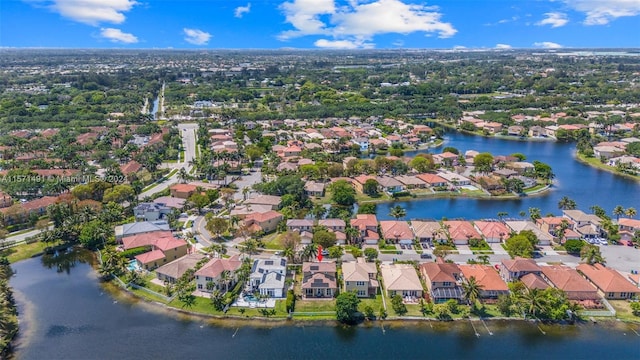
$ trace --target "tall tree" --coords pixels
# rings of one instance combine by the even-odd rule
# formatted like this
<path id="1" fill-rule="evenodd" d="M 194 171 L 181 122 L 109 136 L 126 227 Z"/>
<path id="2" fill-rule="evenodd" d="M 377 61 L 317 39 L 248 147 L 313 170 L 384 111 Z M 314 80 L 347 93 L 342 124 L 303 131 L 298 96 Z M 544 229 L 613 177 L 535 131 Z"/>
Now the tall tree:
<path id="1" fill-rule="evenodd" d="M 577 205 L 575 201 L 566 196 L 563 196 L 558 203 L 558 208 L 564 210 L 571 210 L 576 209 Z"/>
<path id="2" fill-rule="evenodd" d="M 476 302 L 480 296 L 481 291 L 483 290 L 483 285 L 479 284 L 474 276 L 471 276 L 466 282 L 462 283 L 463 296 L 472 307 L 475 310 Z"/>
<path id="3" fill-rule="evenodd" d="M 582 248 L 580 252 L 581 260 L 585 261 L 585 263 L 592 265 L 596 263 L 605 264 L 605 260 L 602 255 L 598 246 L 590 244 L 585 244 Z"/>
<path id="4" fill-rule="evenodd" d="M 619 220 L 619 217 L 624 214 L 624 209 L 621 205 L 617 205 L 614 209 L 613 211 L 613 215 L 615 215 L 617 220 Z"/>
<path id="5" fill-rule="evenodd" d="M 392 208 L 391 209 L 389 215 L 397 220 L 406 216 L 406 210 L 400 206 L 398 205 L 397 205 Z"/>
<path id="6" fill-rule="evenodd" d="M 637 215 L 637 212 L 635 208 L 631 207 L 630 207 L 625 210 L 624 214 L 630 218 L 632 218 Z"/>

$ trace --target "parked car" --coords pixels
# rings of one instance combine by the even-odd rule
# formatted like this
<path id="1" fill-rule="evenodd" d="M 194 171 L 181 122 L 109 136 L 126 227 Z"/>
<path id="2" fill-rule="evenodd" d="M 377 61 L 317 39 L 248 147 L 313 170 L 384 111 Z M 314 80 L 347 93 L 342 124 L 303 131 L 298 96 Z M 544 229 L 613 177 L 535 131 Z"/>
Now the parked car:
<path id="1" fill-rule="evenodd" d="M 423 259 L 430 259 L 432 258 L 431 254 L 425 253 L 424 253 L 420 255 L 420 258 Z"/>

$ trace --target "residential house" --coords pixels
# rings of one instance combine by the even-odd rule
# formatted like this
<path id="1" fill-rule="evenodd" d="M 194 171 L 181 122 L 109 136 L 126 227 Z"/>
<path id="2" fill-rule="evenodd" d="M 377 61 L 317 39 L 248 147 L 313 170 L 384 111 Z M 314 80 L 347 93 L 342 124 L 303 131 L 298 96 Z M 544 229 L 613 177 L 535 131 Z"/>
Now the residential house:
<path id="1" fill-rule="evenodd" d="M 133 211 L 136 219 L 141 219 L 144 221 L 155 221 L 161 219 L 167 215 L 172 213 L 173 209 L 169 207 L 153 202 L 143 202 L 134 207 Z"/>
<path id="2" fill-rule="evenodd" d="M 512 282 L 516 281 L 526 274 L 532 273 L 540 275 L 542 270 L 533 259 L 527 259 L 519 257 L 514 258 L 516 259 L 503 259 L 501 263 L 500 270 L 500 275 L 505 281 Z"/>
<path id="3" fill-rule="evenodd" d="M 406 189 L 414 189 L 419 188 L 417 189 L 426 188 L 428 184 L 416 176 L 408 175 L 400 175 L 395 177 L 396 180 L 403 184 Z"/>
<path id="4" fill-rule="evenodd" d="M 253 264 L 250 277 L 250 285 L 253 291 L 273 298 L 280 298 L 285 297 L 286 293 L 285 287 L 286 267 L 286 259 L 278 257 L 274 257 L 267 259 L 256 259 Z"/>
<path id="5" fill-rule="evenodd" d="M 159 231 L 154 232 L 125 237 L 122 240 L 124 250 L 142 247 L 150 247 L 150 251 L 134 257 L 141 267 L 149 271 L 186 255 L 188 251 L 188 245 L 186 241 L 173 237 L 171 233 L 167 231 Z"/>
<path id="6" fill-rule="evenodd" d="M 344 220 L 340 219 L 336 219 L 330 218 L 332 219 L 322 219 L 318 221 L 318 226 L 323 226 L 330 230 L 335 232 L 336 231 L 344 232 L 346 227 L 346 224 Z"/>
<path id="7" fill-rule="evenodd" d="M 413 232 L 406 221 L 380 221 L 380 228 L 383 238 L 387 241 L 397 244 L 402 244 L 409 245 L 413 243 L 414 236 Z"/>
<path id="8" fill-rule="evenodd" d="M 518 175 L 522 175 L 529 171 L 534 171 L 535 168 L 534 165 L 528 162 L 516 161 L 512 162 L 509 162 L 505 164 L 506 168 L 516 171 Z"/>
<path id="9" fill-rule="evenodd" d="M 374 297 L 377 293 L 379 285 L 377 278 L 377 271 L 376 264 L 365 262 L 363 258 L 358 258 L 356 262 L 344 262 L 342 265 L 342 272 L 344 280 L 345 291 L 349 292 L 352 291 L 356 293 L 358 297 Z"/>
<path id="10" fill-rule="evenodd" d="M 447 151 L 440 154 L 437 154 L 433 155 L 434 161 L 439 164 L 443 164 L 445 166 L 452 166 L 457 165 L 458 159 L 458 155 L 455 154 Z"/>
<path id="11" fill-rule="evenodd" d="M 323 183 L 311 181 L 307 181 L 304 187 L 305 193 L 309 196 L 319 197 L 323 197 L 325 192 L 325 184 Z"/>
<path id="12" fill-rule="evenodd" d="M 170 226 L 166 221 L 162 220 L 156 221 L 146 221 L 130 223 L 125 224 L 121 225 L 115 226 L 115 237 L 117 241 L 121 241 L 125 237 L 141 234 L 159 231 L 170 231 Z"/>
<path id="13" fill-rule="evenodd" d="M 376 245 L 379 240 L 378 227 L 378 223 L 376 215 L 370 214 L 357 214 L 355 219 L 351 219 L 350 222 L 351 227 L 358 229 L 359 233 L 359 240 L 363 242 L 368 245 Z"/>
<path id="14" fill-rule="evenodd" d="M 304 231 L 312 231 L 314 226 L 314 221 L 310 219 L 289 219 L 286 224 L 288 229 L 288 230 L 293 231 L 303 232 Z"/>
<path id="15" fill-rule="evenodd" d="M 482 288 L 480 292 L 480 299 L 490 299 L 494 300 L 498 298 L 499 295 L 509 295 L 509 289 L 505 281 L 500 276 L 494 267 L 487 265 L 482 265 L 478 264 L 468 265 L 458 265 L 464 278 L 467 282 L 473 277 Z"/>
<path id="16" fill-rule="evenodd" d="M 304 262 L 302 270 L 303 272 L 303 277 L 302 288 L 303 298 L 326 299 L 332 299 L 335 295 L 337 291 L 337 283 L 336 279 L 337 271 L 335 262 Z"/>
<path id="17" fill-rule="evenodd" d="M 621 218 L 618 220 L 619 234 L 621 235 L 621 239 L 627 241 L 631 241 L 635 235 L 636 231 L 640 231 L 640 220 L 628 218 Z"/>
<path id="18" fill-rule="evenodd" d="M 563 217 L 568 218 L 573 225 L 573 229 L 585 238 L 592 238 L 597 237 L 601 234 L 602 230 L 601 225 L 601 219 L 597 216 L 593 214 L 587 214 L 580 210 L 563 210 Z"/>
<path id="19" fill-rule="evenodd" d="M 382 190 L 387 193 L 392 194 L 403 191 L 405 189 L 403 184 L 394 178 L 387 176 L 380 176 L 375 178 Z"/>
<path id="20" fill-rule="evenodd" d="M 3 221 L 8 225 L 16 223 L 20 223 L 26 221 L 32 213 L 41 216 L 46 215 L 47 207 L 57 202 L 59 198 L 51 196 L 44 196 L 44 197 L 21 203 L 14 204 L 8 207 L 0 208 L 0 211 L 3 215 Z"/>
<path id="21" fill-rule="evenodd" d="M 166 283 L 174 284 L 189 270 L 195 268 L 196 264 L 206 257 L 199 253 L 194 253 L 183 256 L 157 268 L 155 271 L 157 279 Z"/>
<path id="22" fill-rule="evenodd" d="M 253 196 L 249 198 L 245 201 L 245 204 L 254 205 L 267 205 L 271 206 L 272 210 L 277 210 L 280 204 L 281 200 L 281 196 L 265 195 L 256 195 L 258 196 Z"/>
<path id="23" fill-rule="evenodd" d="M 545 290 L 551 286 L 538 274 L 534 273 L 528 273 L 520 278 L 520 280 L 527 289 L 532 290 L 532 289 Z"/>
<path id="24" fill-rule="evenodd" d="M 487 243 L 501 243 L 509 237 L 510 232 L 506 225 L 501 222 L 497 221 L 474 221 L 474 226 L 481 234 Z"/>
<path id="25" fill-rule="evenodd" d="M 435 174 L 425 173 L 421 174 L 417 174 L 416 177 L 421 180 L 423 181 L 431 187 L 443 187 L 447 185 L 447 180 Z"/>
<path id="26" fill-rule="evenodd" d="M 597 158 L 603 158 L 607 160 L 613 158 L 618 157 L 624 154 L 625 150 L 618 147 L 612 146 L 607 146 L 599 145 L 601 146 L 597 146 L 593 147 L 594 155 Z"/>
<path id="27" fill-rule="evenodd" d="M 460 302 L 463 298 L 462 289 L 459 283 L 462 274 L 458 265 L 454 263 L 446 263 L 439 258 L 437 262 L 424 263 L 420 265 L 420 272 L 425 280 L 426 285 L 432 300 L 435 303 L 441 303 L 453 299 Z"/>
<path id="28" fill-rule="evenodd" d="M 508 135 L 515 136 L 520 136 L 524 134 L 525 130 L 524 126 L 514 125 L 513 126 L 509 126 L 507 130 Z"/>
<path id="29" fill-rule="evenodd" d="M 528 230 L 532 231 L 538 239 L 538 244 L 542 246 L 546 246 L 550 245 L 552 240 L 553 240 L 553 236 L 547 232 L 543 231 L 539 228 L 531 221 L 505 221 L 506 226 L 512 231 L 510 232 L 520 233 L 521 231 Z"/>
<path id="30" fill-rule="evenodd" d="M 565 266 L 556 265 L 552 266 L 541 266 L 542 272 L 541 277 L 556 288 L 564 291 L 569 300 L 598 300 L 600 297 L 596 288 L 583 277 L 574 269 Z"/>
<path id="31" fill-rule="evenodd" d="M 181 184 L 175 184 L 171 186 L 170 187 L 170 196 L 183 199 L 187 199 L 193 194 L 197 191 L 197 186 L 190 184 L 183 184 L 179 183 Z"/>
<path id="32" fill-rule="evenodd" d="M 270 210 L 266 212 L 256 212 L 248 214 L 244 217 L 244 222 L 246 226 L 255 231 L 261 231 L 267 233 L 275 231 L 278 225 L 283 219 L 283 215 L 278 212 L 273 210 Z"/>
<path id="33" fill-rule="evenodd" d="M 423 295 L 423 288 L 415 269 L 412 265 L 406 264 L 380 264 L 380 270 L 386 292 L 388 297 L 392 297 L 398 294 L 402 296 L 405 302 L 416 302 L 416 298 L 421 298 Z"/>
<path id="34" fill-rule="evenodd" d="M 411 222 L 411 226 L 414 233 L 419 242 L 423 243 L 427 243 L 431 245 L 438 243 L 444 243 L 448 241 L 448 239 L 445 232 L 442 228 L 440 223 L 435 221 L 419 221 L 415 220 Z"/>
<path id="35" fill-rule="evenodd" d="M 242 262 L 237 254 L 229 258 L 214 258 L 212 259 L 195 272 L 196 286 L 198 291 L 205 292 L 213 292 L 215 289 L 227 291 L 233 287 L 237 281 L 237 270 L 241 268 Z"/>
<path id="36" fill-rule="evenodd" d="M 493 122 L 487 122 L 483 124 L 483 129 L 488 131 L 493 134 L 498 133 L 502 130 L 503 125 L 501 123 Z"/>
<path id="37" fill-rule="evenodd" d="M 357 191 L 362 193 L 364 190 L 364 185 L 366 181 L 372 179 L 377 181 L 376 177 L 369 175 L 360 175 L 355 177 L 354 177 L 352 181 L 351 181 Z"/>
<path id="38" fill-rule="evenodd" d="M 471 180 L 466 177 L 456 173 L 448 171 L 439 171 L 437 175 L 444 179 L 448 182 L 456 186 L 462 186 L 471 185 Z"/>
<path id="39" fill-rule="evenodd" d="M 443 226 L 446 232 L 449 234 L 449 238 L 457 245 L 467 245 L 470 239 L 482 239 L 482 236 L 480 235 L 469 221 L 443 221 Z"/>
<path id="40" fill-rule="evenodd" d="M 636 296 L 640 295 L 640 289 L 634 285 L 616 270 L 608 268 L 600 264 L 591 265 L 587 264 L 579 264 L 576 269 L 578 271 L 592 284 L 598 288 L 599 294 L 607 299 L 630 299 Z"/>
<path id="41" fill-rule="evenodd" d="M 535 125 L 530 127 L 528 133 L 529 137 L 543 137 L 547 135 L 546 129 L 540 126 Z"/>
<path id="42" fill-rule="evenodd" d="M 175 209 L 183 209 L 186 202 L 186 200 L 169 196 L 161 196 L 163 197 L 156 198 L 153 202 L 162 206 L 169 207 Z"/>

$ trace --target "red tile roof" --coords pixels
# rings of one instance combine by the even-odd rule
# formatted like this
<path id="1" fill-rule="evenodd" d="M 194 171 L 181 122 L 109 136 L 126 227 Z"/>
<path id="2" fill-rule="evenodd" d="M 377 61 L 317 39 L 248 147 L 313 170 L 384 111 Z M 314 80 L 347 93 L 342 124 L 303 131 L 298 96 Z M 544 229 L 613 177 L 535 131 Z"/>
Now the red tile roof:
<path id="1" fill-rule="evenodd" d="M 144 246 L 153 246 L 158 240 L 166 238 L 174 239 L 171 231 L 155 231 L 151 232 L 141 234 L 125 237 L 122 240 L 124 249 L 127 250 L 133 248 Z"/>
<path id="2" fill-rule="evenodd" d="M 206 263 L 203 267 L 196 272 L 195 275 L 215 278 L 221 275 L 223 271 L 227 271 L 234 272 L 239 269 L 242 264 L 242 262 L 237 255 L 227 259 L 215 258 Z"/>
<path id="3" fill-rule="evenodd" d="M 583 274 L 604 293 L 615 292 L 640 293 L 640 288 L 634 286 L 631 282 L 626 279 L 617 271 L 606 267 L 600 264 L 591 265 L 585 264 L 580 264 L 576 269 Z"/>
<path id="4" fill-rule="evenodd" d="M 459 267 L 464 276 L 467 280 L 474 276 L 479 285 L 481 285 L 484 291 L 509 291 L 508 286 L 495 269 L 491 266 L 474 264 L 475 265 L 460 265 Z"/>
<path id="5" fill-rule="evenodd" d="M 398 239 L 413 239 L 414 235 L 412 231 L 407 222 L 403 221 L 381 221 L 380 223 L 381 231 L 385 239 L 389 240 Z"/>
<path id="6" fill-rule="evenodd" d="M 147 264 L 153 262 L 153 261 L 157 261 L 165 258 L 165 257 L 164 253 L 160 250 L 154 250 L 149 252 L 148 252 L 135 256 L 136 260 L 143 264 Z"/>

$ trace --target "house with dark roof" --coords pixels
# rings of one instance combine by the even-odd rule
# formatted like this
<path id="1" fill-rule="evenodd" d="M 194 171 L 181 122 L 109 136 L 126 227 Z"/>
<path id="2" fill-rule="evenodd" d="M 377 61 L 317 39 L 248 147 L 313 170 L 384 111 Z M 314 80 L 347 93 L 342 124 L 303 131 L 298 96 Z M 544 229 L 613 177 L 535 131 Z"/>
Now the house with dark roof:
<path id="1" fill-rule="evenodd" d="M 312 231 L 314 226 L 314 221 L 309 219 L 288 219 L 286 225 L 287 225 L 287 229 L 291 231 L 297 231 L 301 232 L 306 231 Z"/>
<path id="2" fill-rule="evenodd" d="M 117 241 L 121 241 L 125 237 L 146 233 L 157 231 L 170 231 L 170 226 L 166 221 L 162 220 L 158 220 L 156 221 L 145 221 L 130 223 L 119 225 L 115 227 L 115 236 Z"/>
<path id="3" fill-rule="evenodd" d="M 285 283 L 287 259 L 278 257 L 273 257 L 268 259 L 256 259 L 253 264 L 250 277 L 250 284 L 252 292 L 258 292 L 262 295 L 271 297 L 272 298 L 283 298 L 286 294 Z"/>
<path id="4" fill-rule="evenodd" d="M 336 279 L 337 271 L 335 262 L 305 262 L 302 269 L 303 273 L 302 292 L 303 298 L 324 299 L 333 299 L 337 291 L 337 283 Z"/>
<path id="5" fill-rule="evenodd" d="M 146 221 L 155 221 L 160 219 L 172 213 L 173 209 L 158 203 L 152 202 L 143 202 L 134 207 L 133 211 L 136 219 Z"/>

